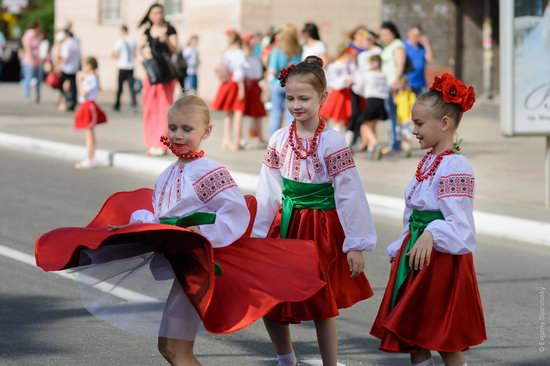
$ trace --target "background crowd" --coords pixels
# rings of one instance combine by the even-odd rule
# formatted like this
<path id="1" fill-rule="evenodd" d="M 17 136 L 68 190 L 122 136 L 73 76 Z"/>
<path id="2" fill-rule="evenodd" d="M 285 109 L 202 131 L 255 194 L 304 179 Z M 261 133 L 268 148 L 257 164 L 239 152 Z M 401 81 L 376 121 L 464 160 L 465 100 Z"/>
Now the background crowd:
<path id="1" fill-rule="evenodd" d="M 408 29 L 404 40 L 394 22 L 386 21 L 374 29 L 361 24 L 348 31 L 334 53 L 329 52 L 316 23 L 306 23 L 301 28 L 288 24 L 279 29 L 272 27 L 265 32 L 240 32 L 235 29 L 226 29 L 227 46 L 215 71 L 220 84 L 212 109 L 224 112 L 222 147 L 232 150 L 241 150 L 256 146 L 262 149 L 271 135 L 291 118 L 286 106 L 285 93 L 278 80 L 281 69 L 315 54 L 323 60 L 329 89 L 329 96 L 321 111 L 321 116 L 329 121 L 331 127 L 343 133 L 355 153 L 365 152 L 367 158 L 376 160 L 386 156 L 410 156 L 411 146 L 410 110 L 415 97 L 426 90 L 425 70 L 427 62 L 433 62 L 435 57 L 429 42 L 419 25 Z M 174 27 L 166 20 L 163 5 L 152 4 L 139 24 L 141 36 L 137 39 L 129 36 L 128 25 L 121 25 L 119 36 L 112 46 L 112 56 L 117 59 L 118 84 L 111 110 L 116 113 L 121 110 L 121 99 L 126 88 L 129 96 L 131 110 L 138 112 L 142 108 L 144 125 L 144 144 L 150 156 L 166 155 L 166 148 L 160 142 L 160 136 L 166 134 L 166 114 L 175 97 L 180 92 L 195 93 L 199 90 L 198 70 L 201 63 L 198 49 L 199 37 L 193 34 L 186 40 L 180 39 Z M 40 102 L 42 80 L 59 91 L 58 108 L 62 111 L 74 111 L 79 102 L 79 88 L 77 75 L 82 69 L 81 41 L 69 21 L 63 28 L 55 31 L 52 41 L 46 40 L 39 24 L 35 23 L 22 35 L 19 55 L 21 66 L 21 82 L 26 103 Z M 382 121 L 387 121 L 388 145 L 382 146 L 378 141 L 377 125 Z M 134 76 L 135 67 L 143 67 L 146 75 L 140 80 Z M 250 128 L 243 132 L 243 118 L 252 118 Z M 255 137 L 258 144 L 250 144 Z M 4 44 L 0 35 L 0 48 Z"/>

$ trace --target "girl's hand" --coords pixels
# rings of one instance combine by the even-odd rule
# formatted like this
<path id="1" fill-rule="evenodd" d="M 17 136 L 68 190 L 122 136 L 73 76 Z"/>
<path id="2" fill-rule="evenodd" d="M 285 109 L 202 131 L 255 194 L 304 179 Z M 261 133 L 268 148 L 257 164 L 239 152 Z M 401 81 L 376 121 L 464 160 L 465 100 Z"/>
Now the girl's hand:
<path id="1" fill-rule="evenodd" d="M 191 226 L 186 228 L 187 229 L 193 232 L 198 233 L 200 234 L 201 232 L 199 226 Z"/>
<path id="2" fill-rule="evenodd" d="M 418 239 L 410 251 L 405 255 L 409 256 L 409 266 L 415 270 L 419 270 L 423 268 L 424 264 L 429 267 L 430 262 L 430 258 L 433 246 L 433 237 L 430 231 L 425 230 L 421 236 Z"/>
<path id="3" fill-rule="evenodd" d="M 108 230 L 110 231 L 114 231 L 128 227 L 134 224 L 138 224 L 143 222 L 141 221 L 136 221 L 131 224 L 119 225 L 108 225 Z"/>
<path id="4" fill-rule="evenodd" d="M 363 272 L 364 268 L 364 259 L 361 251 L 349 251 L 347 254 L 347 259 L 352 278 L 356 278 L 357 277 Z"/>

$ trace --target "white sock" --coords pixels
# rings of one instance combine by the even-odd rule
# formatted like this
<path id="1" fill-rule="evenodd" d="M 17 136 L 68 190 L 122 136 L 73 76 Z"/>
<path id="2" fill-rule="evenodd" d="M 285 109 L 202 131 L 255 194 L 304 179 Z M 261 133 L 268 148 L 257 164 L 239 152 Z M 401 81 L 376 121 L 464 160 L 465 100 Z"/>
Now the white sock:
<path id="1" fill-rule="evenodd" d="M 297 360 L 296 356 L 294 352 L 291 352 L 291 353 L 283 355 L 277 355 L 278 359 L 278 366 L 296 366 L 297 364 Z"/>
<path id="2" fill-rule="evenodd" d="M 429 358 L 429 359 L 419 363 L 411 364 L 414 366 L 435 366 L 435 363 L 433 358 Z"/>

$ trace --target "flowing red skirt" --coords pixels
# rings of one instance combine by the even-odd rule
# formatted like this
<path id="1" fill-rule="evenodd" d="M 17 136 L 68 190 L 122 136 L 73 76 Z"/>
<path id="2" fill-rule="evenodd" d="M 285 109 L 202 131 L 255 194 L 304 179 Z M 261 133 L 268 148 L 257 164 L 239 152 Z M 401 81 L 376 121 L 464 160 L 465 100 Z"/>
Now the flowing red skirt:
<path id="1" fill-rule="evenodd" d="M 350 117 L 352 113 L 351 96 L 351 88 L 339 89 L 341 90 L 331 89 L 329 93 L 328 97 L 326 101 L 322 106 L 320 110 L 320 115 L 326 119 L 330 119 L 337 122 L 348 124 Z"/>
<path id="2" fill-rule="evenodd" d="M 103 110 L 93 101 L 86 101 L 80 105 L 75 113 L 74 124 L 74 128 L 78 130 L 84 129 L 88 129 L 93 127 L 97 124 L 106 123 L 107 119 L 105 114 Z"/>
<path id="3" fill-rule="evenodd" d="M 397 265 L 393 266 L 388 284 L 377 316 L 370 334 L 382 340 L 379 348 L 384 351 L 409 353 L 424 349 L 446 352 L 457 352 L 466 350 L 472 346 L 480 344 L 487 339 L 483 311 L 477 283 L 472 253 L 461 255 L 455 255 L 439 252 L 433 249 L 429 266 L 419 271 L 412 271 L 400 290 L 395 307 L 391 308 L 392 297 L 397 271 Z M 395 263 L 399 263 L 404 248 L 409 237 L 406 237 Z"/>
<path id="4" fill-rule="evenodd" d="M 238 99 L 238 84 L 230 79 L 224 82 L 220 85 L 216 96 L 214 101 L 212 105 L 212 110 L 229 111 L 245 111 L 245 99 Z"/>
<path id="5" fill-rule="evenodd" d="M 257 239 L 246 237 L 250 230 L 240 239 L 228 247 L 213 249 L 207 239 L 201 235 L 179 227 L 160 224 L 137 224 L 115 231 L 107 231 L 107 224 L 122 225 L 128 222 L 133 211 L 140 209 L 152 210 L 150 189 L 140 189 L 135 191 L 114 193 L 106 202 L 94 220 L 84 228 L 62 228 L 53 230 L 39 237 L 36 242 L 35 251 L 37 265 L 46 271 L 56 271 L 79 266 L 79 252 L 83 249 L 93 250 L 106 246 L 137 242 L 145 244 L 153 251 L 163 253 L 169 261 L 180 284 L 201 318 L 206 329 L 213 333 L 230 333 L 248 326 L 265 315 L 279 303 L 303 301 L 316 293 L 327 284 L 320 279 L 318 260 L 314 244 L 310 241 L 296 240 Z M 222 268 L 222 276 L 215 276 L 214 261 Z M 252 220 L 255 216 L 255 204 L 249 205 L 253 209 Z"/>
<path id="6" fill-rule="evenodd" d="M 247 79 L 245 82 L 245 106 L 244 115 L 249 117 L 258 118 L 265 117 L 267 114 L 263 103 L 261 98 L 262 92 L 261 88 L 257 80 L 253 80 Z"/>
<path id="7" fill-rule="evenodd" d="M 347 308 L 362 300 L 370 298 L 373 294 L 371 287 L 364 273 L 356 278 L 351 278 L 346 254 L 342 250 L 345 235 L 341 226 L 336 210 L 294 210 L 288 232 L 287 238 L 307 240 L 314 240 L 319 257 L 321 279 L 325 280 L 329 285 L 310 298 L 305 301 L 278 305 L 268 316 L 271 320 L 282 323 L 298 323 L 305 320 L 321 320 L 337 316 L 339 313 L 338 309 Z M 280 234 L 281 211 L 278 212 L 268 234 L 269 238 L 278 238 Z"/>

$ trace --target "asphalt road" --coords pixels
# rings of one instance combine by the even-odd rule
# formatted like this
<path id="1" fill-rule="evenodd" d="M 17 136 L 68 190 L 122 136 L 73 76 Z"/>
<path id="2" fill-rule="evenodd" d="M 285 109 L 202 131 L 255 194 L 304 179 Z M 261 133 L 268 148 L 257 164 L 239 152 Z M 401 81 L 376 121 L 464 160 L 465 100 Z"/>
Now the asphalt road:
<path id="1" fill-rule="evenodd" d="M 78 287 L 71 281 L 1 254 L 0 259 L 0 365 L 163 365 L 163 360 L 157 352 L 155 339 L 130 336 L 89 315 L 80 303 Z M 0 149 L 0 249 L 7 247 L 29 255 L 34 254 L 34 241 L 38 235 L 55 227 L 84 225 L 94 216 L 106 197 L 116 191 L 152 186 L 154 178 L 106 168 L 92 171 L 75 171 L 68 162 Z M 550 285 L 550 248 L 480 236 L 475 258 L 482 298 L 484 305 L 489 341 L 467 352 L 469 365 L 550 365 L 550 346 L 541 351 L 539 343 L 548 332 L 539 319 L 543 315 L 548 316 L 546 306 Z M 374 298 L 343 311 L 338 321 L 340 340 L 340 362 L 346 365 L 409 365 L 407 355 L 386 354 L 377 350 L 378 342 L 368 334 L 382 296 L 389 269 L 384 246 L 400 233 L 401 222 L 375 217 L 380 240 L 377 250 L 366 255 L 366 272 L 376 293 Z M 272 348 L 262 324 L 258 323 L 238 333 L 222 336 L 203 335 L 197 340 L 196 352 L 204 365 L 275 365 Z M 308 360 L 319 359 L 312 322 L 292 327 L 297 355 L 308 364 L 316 364 Z"/>

